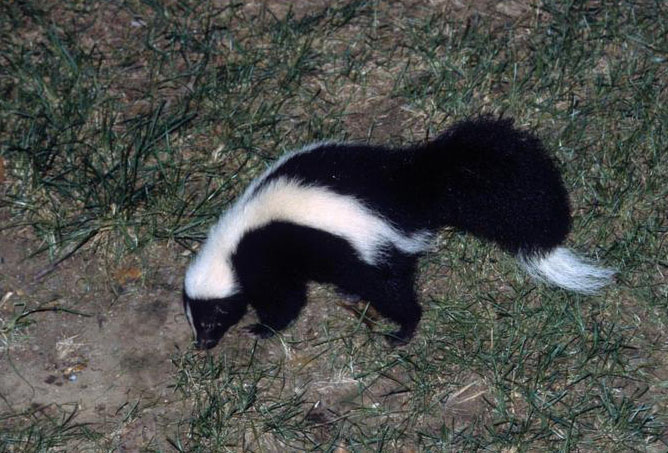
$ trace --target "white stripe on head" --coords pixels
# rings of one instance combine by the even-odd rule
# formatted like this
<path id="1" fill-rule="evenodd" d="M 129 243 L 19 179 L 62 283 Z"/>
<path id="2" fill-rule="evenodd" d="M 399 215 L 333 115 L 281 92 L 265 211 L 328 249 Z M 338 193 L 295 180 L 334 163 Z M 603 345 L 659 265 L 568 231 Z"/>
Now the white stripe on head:
<path id="1" fill-rule="evenodd" d="M 303 183 L 299 181 L 282 177 L 260 186 L 268 174 L 296 153 L 281 159 L 250 186 L 236 204 L 225 213 L 212 229 L 200 253 L 186 273 L 185 287 L 189 297 L 203 299 L 228 297 L 239 291 L 237 280 L 229 260 L 245 233 L 276 221 L 285 221 L 321 230 L 344 238 L 354 247 L 361 259 L 372 265 L 377 263 L 387 245 L 392 245 L 405 253 L 414 254 L 425 250 L 431 237 L 430 232 L 422 231 L 407 235 L 396 228 L 388 221 L 373 211 L 362 202 L 351 196 L 340 195 L 326 188 Z M 311 148 L 297 152 L 309 152 Z"/>

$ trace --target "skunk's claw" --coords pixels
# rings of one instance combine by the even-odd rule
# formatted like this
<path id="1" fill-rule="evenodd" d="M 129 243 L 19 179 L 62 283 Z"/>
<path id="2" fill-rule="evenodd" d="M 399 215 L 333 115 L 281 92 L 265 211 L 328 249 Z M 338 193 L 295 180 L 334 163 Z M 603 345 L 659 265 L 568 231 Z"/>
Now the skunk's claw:
<path id="1" fill-rule="evenodd" d="M 262 324 L 256 323 L 257 324 L 252 324 L 244 327 L 243 330 L 248 336 L 255 338 L 264 339 L 272 337 L 276 333 L 272 329 Z"/>

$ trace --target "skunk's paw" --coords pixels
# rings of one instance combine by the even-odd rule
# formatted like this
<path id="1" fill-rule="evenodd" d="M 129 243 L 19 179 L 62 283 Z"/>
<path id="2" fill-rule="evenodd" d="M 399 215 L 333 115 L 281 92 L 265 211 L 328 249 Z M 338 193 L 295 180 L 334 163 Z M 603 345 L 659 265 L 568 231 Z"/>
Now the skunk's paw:
<path id="1" fill-rule="evenodd" d="M 258 324 L 252 324 L 244 327 L 243 330 L 244 333 L 253 338 L 265 339 L 271 337 L 276 333 L 272 329 L 262 324 L 256 323 Z"/>
<path id="2" fill-rule="evenodd" d="M 414 334 L 411 332 L 408 333 L 401 330 L 386 334 L 385 338 L 388 344 L 392 347 L 397 347 L 406 346 L 410 341 Z"/>

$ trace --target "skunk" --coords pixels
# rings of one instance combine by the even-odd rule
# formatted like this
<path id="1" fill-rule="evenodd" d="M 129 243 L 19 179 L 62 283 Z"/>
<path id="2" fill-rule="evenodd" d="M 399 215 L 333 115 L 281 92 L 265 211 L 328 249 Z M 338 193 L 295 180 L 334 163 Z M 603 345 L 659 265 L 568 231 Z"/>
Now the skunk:
<path id="1" fill-rule="evenodd" d="M 414 286 L 417 261 L 438 229 L 448 225 L 490 241 L 516 256 L 520 264 L 535 278 L 575 292 L 592 294 L 608 283 L 614 271 L 591 265 L 562 246 L 571 226 L 568 196 L 557 168 L 536 137 L 513 127 L 512 120 L 483 117 L 458 123 L 429 143 L 398 149 L 359 144 L 319 143 L 284 156 L 254 181 L 211 230 L 206 241 L 186 272 L 183 295 L 184 309 L 200 350 L 214 347 L 229 328 L 241 320 L 249 305 L 255 309 L 260 322 L 245 329 L 263 339 L 287 327 L 305 305 L 307 281 L 333 283 L 339 290 L 369 302 L 382 315 L 400 326 L 389 338 L 391 344 L 405 343 L 413 336 L 421 316 Z"/>

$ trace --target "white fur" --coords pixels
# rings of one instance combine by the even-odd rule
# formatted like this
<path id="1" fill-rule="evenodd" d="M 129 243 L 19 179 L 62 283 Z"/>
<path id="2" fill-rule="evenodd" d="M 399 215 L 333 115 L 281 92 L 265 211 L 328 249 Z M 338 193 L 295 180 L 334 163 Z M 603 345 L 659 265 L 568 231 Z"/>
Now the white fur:
<path id="1" fill-rule="evenodd" d="M 558 247 L 546 255 L 526 256 L 518 256 L 519 261 L 530 275 L 537 280 L 550 283 L 568 290 L 585 294 L 594 294 L 603 287 L 610 283 L 611 279 L 615 272 L 611 269 L 598 267 L 589 263 L 564 247 Z"/>
<path id="2" fill-rule="evenodd" d="M 238 204 L 242 204 L 248 201 L 248 199 L 252 197 L 258 186 L 271 174 L 288 160 L 298 155 L 307 153 L 317 148 L 330 144 L 334 144 L 337 142 L 329 141 L 321 141 L 323 142 L 318 142 L 307 145 L 298 150 L 287 153 L 282 156 L 275 161 L 258 177 L 254 179 L 244 192 L 240 200 L 235 203 Z"/>
<path id="3" fill-rule="evenodd" d="M 392 245 L 404 252 L 412 254 L 419 253 L 427 248 L 431 235 L 428 231 L 422 231 L 407 235 L 396 228 L 388 221 L 354 197 L 341 195 L 323 187 L 305 184 L 294 179 L 278 178 L 260 188 L 261 184 L 272 171 L 295 154 L 311 151 L 312 146 L 282 158 L 250 185 L 244 194 L 221 218 L 211 230 L 204 246 L 186 273 L 185 288 L 189 297 L 203 299 L 227 297 L 239 291 L 238 282 L 231 265 L 230 257 L 245 234 L 275 221 L 285 221 L 321 230 L 346 239 L 354 248 L 361 259 L 372 265 L 377 263 L 382 256 L 384 248 L 388 245 Z"/>

